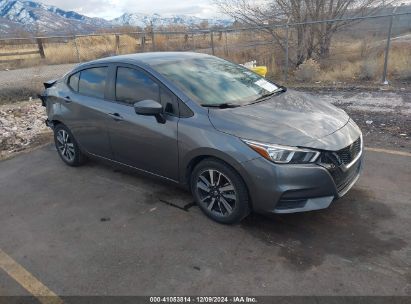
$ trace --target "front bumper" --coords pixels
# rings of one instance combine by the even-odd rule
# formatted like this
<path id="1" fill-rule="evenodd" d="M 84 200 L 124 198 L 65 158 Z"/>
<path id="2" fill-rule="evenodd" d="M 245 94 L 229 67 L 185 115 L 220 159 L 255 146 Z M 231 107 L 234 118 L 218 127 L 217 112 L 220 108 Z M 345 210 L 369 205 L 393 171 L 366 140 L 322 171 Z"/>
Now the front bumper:
<path id="1" fill-rule="evenodd" d="M 262 213 L 289 213 L 302 212 L 327 208 L 336 199 L 341 197 L 346 194 L 357 181 L 362 170 L 363 156 L 362 154 L 348 171 L 344 173 L 344 178 L 337 180 L 334 172 L 319 164 L 293 165 L 280 165 L 272 163 L 263 158 L 259 158 L 243 163 L 244 170 L 248 173 L 246 180 L 249 189 L 254 211 Z"/>

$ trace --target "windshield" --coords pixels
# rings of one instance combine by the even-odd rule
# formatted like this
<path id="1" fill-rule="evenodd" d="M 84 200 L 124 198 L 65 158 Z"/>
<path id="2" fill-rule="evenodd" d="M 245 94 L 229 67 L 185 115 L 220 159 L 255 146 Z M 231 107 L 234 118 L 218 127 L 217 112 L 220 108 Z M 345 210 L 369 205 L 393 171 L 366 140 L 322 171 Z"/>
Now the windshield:
<path id="1" fill-rule="evenodd" d="M 269 82 L 262 77 L 252 72 L 246 68 L 215 57 L 198 58 L 186 59 L 179 61 L 163 62 L 153 65 L 155 69 L 166 77 L 182 90 L 188 96 L 196 102 L 202 105 L 213 105 L 225 103 L 236 105 L 242 105 L 251 103 L 260 98 L 274 92 L 280 88 Z"/>

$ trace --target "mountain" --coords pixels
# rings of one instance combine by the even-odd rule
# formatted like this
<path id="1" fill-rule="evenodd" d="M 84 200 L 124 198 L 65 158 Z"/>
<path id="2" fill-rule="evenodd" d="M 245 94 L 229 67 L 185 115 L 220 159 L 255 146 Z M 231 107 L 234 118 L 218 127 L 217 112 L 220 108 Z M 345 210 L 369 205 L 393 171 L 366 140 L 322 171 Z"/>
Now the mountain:
<path id="1" fill-rule="evenodd" d="M 5 18 L 1 18 L 0 16 L 0 35 L 2 36 L 5 34 L 17 34 L 25 31 L 21 24 L 9 20 Z"/>
<path id="2" fill-rule="evenodd" d="M 119 25 L 137 26 L 143 28 L 148 25 L 152 22 L 155 28 L 173 25 L 185 25 L 191 27 L 195 27 L 201 24 L 207 23 L 211 27 L 225 27 L 230 25 L 234 22 L 228 19 L 223 19 L 211 18 L 207 19 L 199 18 L 194 16 L 182 15 L 178 15 L 162 16 L 158 14 L 153 14 L 151 15 L 139 13 L 124 13 L 123 15 L 110 21 L 114 24 Z"/>
<path id="3" fill-rule="evenodd" d="M 174 25 L 185 25 L 193 27 L 207 21 L 209 26 L 226 26 L 231 25 L 232 21 L 217 19 L 203 19 L 191 16 L 182 15 L 166 16 L 161 16 L 157 14 L 150 15 L 135 13 L 126 13 L 115 19 L 111 20 L 107 20 L 100 18 L 93 18 L 82 15 L 73 11 L 66 11 L 54 6 L 46 5 L 34 1 L 18 0 L 0 0 L 0 36 L 12 36 L 24 32 L 34 33 L 38 34 L 43 33 L 48 34 L 89 33 L 104 29 L 127 25 L 145 27 L 152 21 L 155 27 Z"/>
<path id="4" fill-rule="evenodd" d="M 77 32 L 92 31 L 102 27 L 108 27 L 112 25 L 109 21 L 99 18 L 90 18 L 72 11 L 65 11 L 56 7 L 42 4 L 37 2 L 16 0 L 15 1 L 7 0 L 0 0 L 0 19 L 4 20 L 8 23 L 2 21 L 0 29 L 5 33 L 7 28 L 10 30 L 13 29 L 13 24 L 29 32 Z"/>

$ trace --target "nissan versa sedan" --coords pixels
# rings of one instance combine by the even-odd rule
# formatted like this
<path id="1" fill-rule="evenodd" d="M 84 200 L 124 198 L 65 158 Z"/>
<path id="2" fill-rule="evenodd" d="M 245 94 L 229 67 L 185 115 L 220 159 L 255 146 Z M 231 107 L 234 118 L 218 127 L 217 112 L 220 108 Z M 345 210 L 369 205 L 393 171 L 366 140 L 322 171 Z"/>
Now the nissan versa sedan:
<path id="1" fill-rule="evenodd" d="M 310 95 L 291 90 L 267 80 L 244 67 L 213 56 L 186 52 L 158 52 L 116 56 L 81 64 L 58 80 L 44 83 L 46 89 L 41 97 L 48 114 L 47 125 L 53 129 L 56 148 L 61 159 L 69 166 L 79 166 L 89 157 L 100 158 L 169 180 L 190 189 L 195 201 L 204 213 L 215 221 L 226 224 L 239 222 L 252 211 L 262 213 L 293 213 L 327 208 L 334 200 L 344 195 L 358 179 L 362 165 L 363 144 L 361 131 L 345 112 Z"/>

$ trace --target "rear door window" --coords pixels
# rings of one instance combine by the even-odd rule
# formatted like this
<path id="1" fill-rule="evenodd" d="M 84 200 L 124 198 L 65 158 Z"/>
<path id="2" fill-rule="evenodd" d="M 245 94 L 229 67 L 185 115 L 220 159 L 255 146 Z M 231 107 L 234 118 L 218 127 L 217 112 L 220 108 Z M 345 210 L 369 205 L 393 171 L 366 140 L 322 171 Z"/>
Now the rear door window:
<path id="1" fill-rule="evenodd" d="M 117 71 L 115 89 L 116 100 L 127 103 L 132 104 L 139 101 L 146 100 L 152 100 L 160 102 L 160 90 L 159 85 L 144 72 L 139 70 L 130 68 L 122 67 L 118 67 Z"/>
<path id="2" fill-rule="evenodd" d="M 108 68 L 106 67 L 98 67 L 82 70 L 80 74 L 80 78 L 78 86 L 78 92 L 82 94 L 94 97 L 100 98 L 104 98 L 105 89 L 106 85 L 106 81 Z"/>

